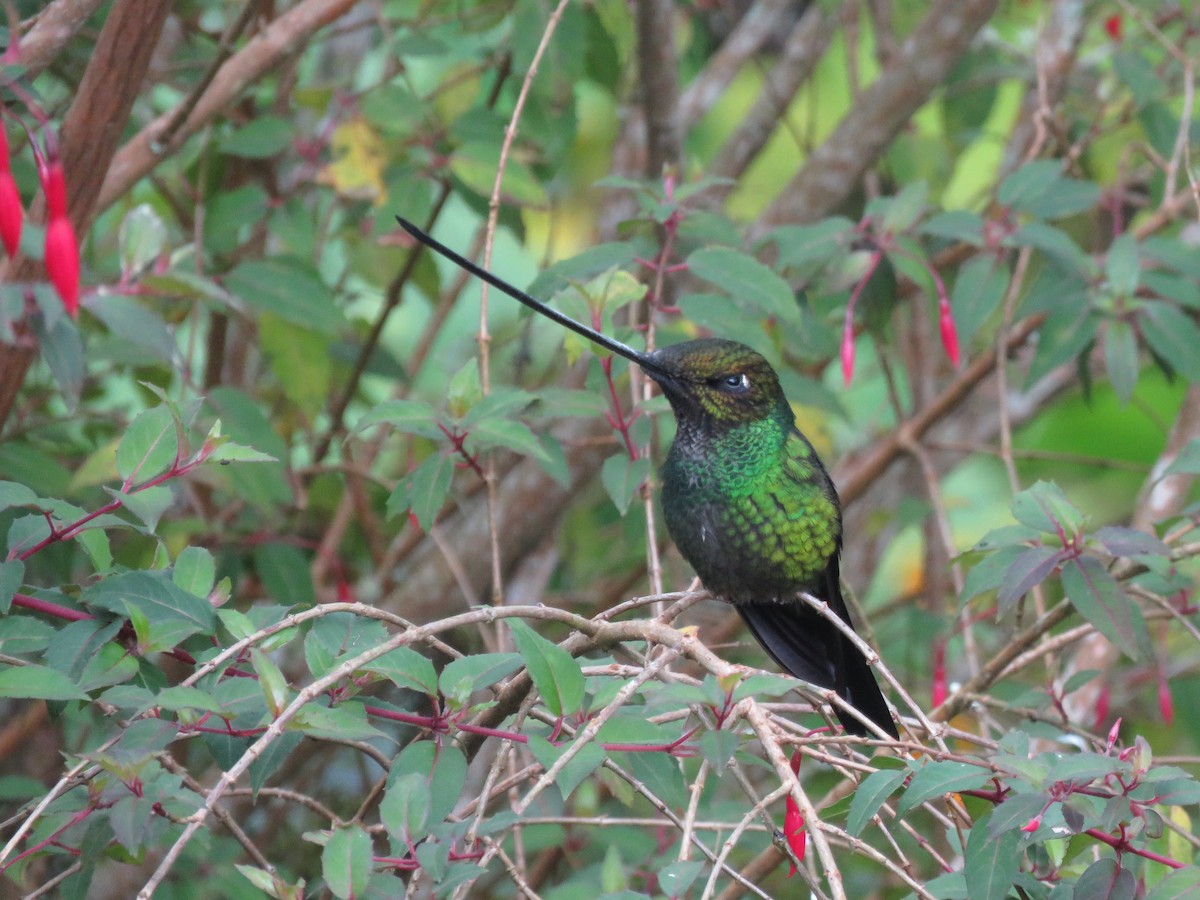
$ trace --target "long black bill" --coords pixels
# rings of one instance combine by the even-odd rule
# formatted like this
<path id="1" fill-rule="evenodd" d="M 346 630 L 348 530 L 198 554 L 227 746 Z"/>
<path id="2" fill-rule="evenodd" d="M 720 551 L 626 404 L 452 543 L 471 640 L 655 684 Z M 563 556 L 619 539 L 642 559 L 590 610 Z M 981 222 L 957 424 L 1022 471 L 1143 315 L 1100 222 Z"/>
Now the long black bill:
<path id="1" fill-rule="evenodd" d="M 582 336 L 597 345 L 623 357 L 650 371 L 664 375 L 668 374 L 648 356 L 571 318 L 494 275 L 440 242 L 403 217 L 396 216 L 398 223 L 413 237 L 460 267 L 533 310 Z"/>

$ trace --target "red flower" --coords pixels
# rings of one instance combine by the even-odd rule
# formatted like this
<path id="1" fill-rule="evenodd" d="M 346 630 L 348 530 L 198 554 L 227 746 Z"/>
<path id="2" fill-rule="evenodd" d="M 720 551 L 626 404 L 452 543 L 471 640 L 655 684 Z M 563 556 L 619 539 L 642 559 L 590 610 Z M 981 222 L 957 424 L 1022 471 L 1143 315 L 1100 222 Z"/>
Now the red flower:
<path id="1" fill-rule="evenodd" d="M 15 256 L 18 250 L 23 220 L 23 209 L 18 191 L 11 173 L 9 151 L 6 134 L 0 128 L 0 238 L 9 256 Z"/>
<path id="2" fill-rule="evenodd" d="M 0 172 L 0 238 L 9 257 L 15 256 L 18 250 L 23 223 L 23 209 L 20 196 L 11 172 L 5 169 Z"/>
<path id="3" fill-rule="evenodd" d="M 1123 20 L 1121 14 L 1112 14 L 1105 19 L 1104 24 L 1105 30 L 1111 39 L 1118 42 L 1122 40 L 1123 34 Z"/>
<path id="4" fill-rule="evenodd" d="M 786 799 L 786 806 L 784 830 L 785 838 L 797 861 L 803 861 L 805 857 L 806 845 L 805 821 L 796 802 L 790 794 Z M 791 760 L 791 767 L 793 772 L 798 774 L 802 753 L 798 750 L 793 753 Z M 797 871 L 796 863 L 792 862 L 789 870 L 788 877 L 792 877 Z"/>
<path id="5" fill-rule="evenodd" d="M 59 295 L 68 313 L 73 317 L 77 315 L 79 300 L 79 249 L 74 229 L 69 219 L 62 216 L 51 219 L 47 227 L 45 239 L 45 265 L 48 276 Z"/>
<path id="6" fill-rule="evenodd" d="M 957 368 L 959 363 L 959 347 L 956 327 L 948 299 L 944 296 L 939 299 L 939 324 L 943 346 L 953 366 Z"/>
<path id="7" fill-rule="evenodd" d="M 44 261 L 47 274 L 69 314 L 73 317 L 77 315 L 79 300 L 79 245 L 73 226 L 67 216 L 67 199 L 65 179 L 61 163 L 57 158 L 50 158 L 39 165 L 39 174 L 46 200 L 48 220 L 45 238 Z"/>
<path id="8" fill-rule="evenodd" d="M 948 694 L 945 660 L 946 645 L 944 639 L 940 639 L 934 643 L 934 656 L 932 694 L 931 699 L 933 707 L 938 707 L 945 701 Z"/>

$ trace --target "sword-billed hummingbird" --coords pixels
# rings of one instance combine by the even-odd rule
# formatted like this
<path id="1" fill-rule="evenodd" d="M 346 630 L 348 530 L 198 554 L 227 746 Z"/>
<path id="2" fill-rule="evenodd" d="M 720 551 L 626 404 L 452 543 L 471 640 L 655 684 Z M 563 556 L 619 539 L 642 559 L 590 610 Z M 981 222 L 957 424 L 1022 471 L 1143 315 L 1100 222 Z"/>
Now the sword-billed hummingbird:
<path id="1" fill-rule="evenodd" d="M 833 690 L 886 733 L 897 738 L 896 726 L 875 678 L 859 648 L 797 595 L 803 590 L 824 601 L 843 622 L 851 624 L 840 588 L 841 508 L 835 488 L 811 444 L 796 427 L 794 415 L 773 368 L 761 354 L 738 342 L 713 338 L 688 341 L 644 353 L 593 330 L 530 296 L 466 259 L 399 216 L 405 231 L 459 266 L 546 317 L 640 366 L 665 394 L 677 419 L 677 430 L 662 470 L 661 498 L 667 530 L 710 593 L 733 604 L 760 645 L 787 672 L 814 685 Z M 869 729 L 854 716 L 834 708 L 842 724 L 850 734 L 870 735 Z"/>

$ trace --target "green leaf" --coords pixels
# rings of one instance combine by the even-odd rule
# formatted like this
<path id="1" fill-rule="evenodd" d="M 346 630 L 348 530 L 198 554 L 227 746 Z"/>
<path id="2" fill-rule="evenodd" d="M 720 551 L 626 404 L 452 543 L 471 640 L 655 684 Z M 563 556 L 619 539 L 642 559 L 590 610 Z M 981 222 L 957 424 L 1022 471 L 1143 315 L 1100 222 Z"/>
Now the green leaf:
<path id="1" fill-rule="evenodd" d="M 977 596 L 986 592 L 997 590 L 1001 587 L 1006 572 L 1019 556 L 1029 550 L 1026 546 L 1020 544 L 1000 547 L 993 551 L 988 552 L 971 567 L 967 573 L 959 600 L 960 605 L 964 605 Z"/>
<path id="2" fill-rule="evenodd" d="M 16 558 L 0 563 L 0 616 L 8 613 L 14 595 L 24 582 L 24 563 Z"/>
<path id="3" fill-rule="evenodd" d="M 1184 868 L 1175 870 L 1166 876 L 1147 893 L 1145 900 L 1188 900 L 1200 895 L 1200 867 L 1193 864 Z"/>
<path id="4" fill-rule="evenodd" d="M 215 582 L 215 561 L 211 553 L 203 547 L 191 546 L 183 549 L 177 557 L 172 572 L 172 580 L 177 587 L 197 597 L 206 598 L 213 589 Z"/>
<path id="5" fill-rule="evenodd" d="M 276 457 L 247 446 L 222 439 L 221 443 L 217 445 L 207 457 L 207 461 L 227 464 L 231 462 L 249 462 L 253 463 L 278 462 Z"/>
<path id="6" fill-rule="evenodd" d="M 738 735 L 728 730 L 723 729 L 707 731 L 701 734 L 697 742 L 702 755 L 719 775 L 723 772 L 737 749 L 739 742 Z"/>
<path id="7" fill-rule="evenodd" d="M 1037 546 L 1025 550 L 1019 554 L 1005 570 L 997 596 L 997 602 L 1002 614 L 1007 612 L 1011 605 L 1039 584 L 1056 569 L 1064 557 L 1064 550 L 1055 547 Z"/>
<path id="8" fill-rule="evenodd" d="M 466 782 L 467 772 L 467 761 L 460 751 L 449 745 L 438 746 L 434 740 L 419 740 L 409 744 L 394 761 L 388 784 L 394 783 L 398 778 L 415 773 L 425 779 L 429 786 L 430 798 L 426 822 L 431 826 L 441 822 L 452 813 L 458 802 Z"/>
<path id="9" fill-rule="evenodd" d="M 1064 592 L 1081 616 L 1130 657 L 1136 660 L 1142 657 L 1140 648 L 1148 645 L 1148 635 L 1144 640 L 1139 638 L 1138 631 L 1145 631 L 1145 624 L 1140 615 L 1135 616 L 1132 600 L 1126 596 L 1120 586 L 1098 559 L 1084 555 L 1064 566 L 1062 577 Z"/>
<path id="10" fill-rule="evenodd" d="M 416 469 L 395 488 L 387 502 L 387 510 L 390 517 L 411 509 L 416 517 L 420 527 L 426 532 L 433 525 L 446 500 L 451 485 L 454 468 L 454 459 L 444 453 L 435 453 L 423 461 Z"/>
<path id="11" fill-rule="evenodd" d="M 25 485 L 10 481 L 0 481 L 0 510 L 16 507 L 39 507 L 39 499 L 35 493 Z"/>
<path id="12" fill-rule="evenodd" d="M 295 136 L 295 126 L 293 122 L 272 115 L 257 115 L 225 137 L 219 145 L 221 151 L 234 156 L 256 159 L 263 159 L 276 155 L 290 146 Z"/>
<path id="13" fill-rule="evenodd" d="M 304 554 L 289 544 L 273 542 L 260 544 L 253 551 L 254 567 L 267 593 L 274 601 L 289 606 L 314 606 L 317 599 L 308 561 Z"/>
<path id="14" fill-rule="evenodd" d="M 987 319 L 999 309 L 1008 288 L 1010 277 L 1009 268 L 997 264 L 995 258 L 986 253 L 969 258 L 959 269 L 954 284 L 951 300 L 952 310 L 960 342 L 965 347 Z"/>
<path id="15" fill-rule="evenodd" d="M 585 680 L 578 663 L 569 653 L 539 635 L 520 619 L 512 618 L 508 622 L 517 649 L 524 660 L 532 680 L 548 709 L 555 717 L 572 716 L 580 710 L 584 698 Z"/>
<path id="16" fill-rule="evenodd" d="M 1136 386 L 1139 372 L 1137 342 L 1132 326 L 1123 319 L 1109 320 L 1105 341 L 1105 365 L 1108 376 L 1115 392 L 1122 403 L 1128 403 Z"/>
<path id="17" fill-rule="evenodd" d="M 601 469 L 601 481 L 614 504 L 622 515 L 626 513 L 634 497 L 651 474 L 651 465 L 648 459 L 631 460 L 627 454 L 621 453 L 606 460 Z"/>
<path id="18" fill-rule="evenodd" d="M 499 164 L 499 145 L 489 141 L 469 141 L 461 146 L 451 155 L 448 166 L 450 171 L 469 188 L 483 197 L 491 197 Z M 501 184 L 501 197 L 518 205 L 541 207 L 546 204 L 547 198 L 541 183 L 523 162 L 511 155 L 507 159 Z"/>
<path id="19" fill-rule="evenodd" d="M 360 825 L 350 825 L 334 829 L 322 851 L 322 871 L 327 888 L 340 900 L 349 900 L 364 895 L 370 878 L 372 859 L 372 842 L 370 836 Z"/>
<path id="20" fill-rule="evenodd" d="M 974 900 L 1005 900 L 1020 868 L 1022 856 L 1018 849 L 1022 833 L 1016 830 L 1007 831 L 995 838 L 989 831 L 989 815 L 974 823 L 967 840 L 964 865 L 964 872 L 969 895 Z"/>
<path id="21" fill-rule="evenodd" d="M 265 654 L 256 648 L 251 648 L 251 662 L 258 679 L 269 712 L 272 718 L 276 718 L 289 703 L 290 692 L 287 680 L 277 665 Z"/>
<path id="22" fill-rule="evenodd" d="M 479 371 L 479 363 L 474 359 L 469 359 L 451 376 L 447 389 L 447 406 L 451 415 L 456 418 L 461 418 L 482 401 L 483 397 Z"/>
<path id="23" fill-rule="evenodd" d="M 927 761 L 918 766 L 906 791 L 896 806 L 896 815 L 901 816 L 922 803 L 958 791 L 979 788 L 990 781 L 991 773 L 984 767 L 953 761 Z"/>
<path id="24" fill-rule="evenodd" d="M 769 268 L 747 254 L 726 247 L 708 247 L 692 252 L 687 261 L 690 274 L 716 285 L 733 298 L 739 306 L 745 306 L 782 320 L 796 322 L 800 317 L 794 294 L 785 280 Z"/>
<path id="25" fill-rule="evenodd" d="M 328 353 L 331 335 L 290 321 L 275 313 L 266 310 L 259 318 L 258 338 L 259 344 L 267 355 L 271 368 L 284 394 L 306 417 L 314 418 L 319 414 L 330 392 L 333 369 L 333 361 Z"/>
<path id="26" fill-rule="evenodd" d="M 844 217 L 831 217 L 810 225 L 800 226 L 791 225 L 775 228 L 768 236 L 778 247 L 780 267 L 804 268 L 816 264 L 823 265 L 838 254 L 849 244 L 854 232 L 854 222 Z"/>
<path id="27" fill-rule="evenodd" d="M 416 773 L 400 775 L 388 787 L 379 808 L 380 817 L 389 834 L 397 841 L 414 843 L 425 836 L 425 828 L 432 799 L 430 787 L 424 775 Z"/>
<path id="28" fill-rule="evenodd" d="M 57 701 L 87 700 L 89 696 L 60 671 L 40 665 L 27 665 L 6 668 L 0 671 L 0 697 Z"/>
<path id="29" fill-rule="evenodd" d="M 441 440 L 444 436 L 437 424 L 437 415 L 430 405 L 419 400 L 397 399 L 383 402 L 374 407 L 358 420 L 355 426 L 356 431 L 380 424 L 391 424 L 397 431 Z"/>
<path id="30" fill-rule="evenodd" d="M 82 390 L 85 371 L 85 362 L 83 341 L 73 321 L 65 315 L 59 315 L 51 321 L 39 315 L 32 317 L 32 324 L 40 356 L 50 370 L 63 396 L 68 410 L 73 412 L 77 407 Z M 56 298 L 53 303 L 61 310 Z"/>
<path id="31" fill-rule="evenodd" d="M 564 801 L 568 799 L 582 781 L 604 763 L 606 756 L 604 749 L 597 742 L 590 742 L 582 747 L 558 772 L 555 781 Z M 529 750 L 547 772 L 566 751 L 568 747 L 556 747 L 540 736 L 531 735 L 528 744 Z"/>
<path id="32" fill-rule="evenodd" d="M 288 725 L 289 729 L 300 732 L 309 737 L 321 739 L 366 741 L 385 737 L 384 733 L 370 724 L 367 719 L 365 708 L 360 702 L 344 701 L 336 706 L 326 707 L 311 703 L 302 708 Z"/>
<path id="33" fill-rule="evenodd" d="M 438 677 L 431 661 L 410 647 L 400 647 L 378 658 L 365 666 L 366 670 L 382 675 L 401 688 L 417 691 L 428 696 L 436 696 L 437 692 Z"/>
<path id="34" fill-rule="evenodd" d="M 224 279 L 227 289 L 244 300 L 250 306 L 261 312 L 270 312 L 289 322 L 331 337 L 347 325 L 345 319 L 335 302 L 331 291 L 308 264 L 281 256 L 273 256 L 267 259 L 251 259 L 238 264 Z"/>
<path id="35" fill-rule="evenodd" d="M 1104 526 L 1093 533 L 1092 538 L 1100 543 L 1108 553 L 1114 556 L 1131 557 L 1145 555 L 1167 556 L 1170 550 L 1163 542 L 1153 535 L 1134 529 L 1121 526 Z"/>
<path id="36" fill-rule="evenodd" d="M 857 837 L 888 799 L 904 781 L 909 773 L 905 770 L 889 770 L 885 769 L 871 773 L 865 778 L 853 793 L 847 820 L 847 831 L 853 836 Z"/>
<path id="37" fill-rule="evenodd" d="M 1134 900 L 1137 893 L 1137 880 L 1131 871 L 1120 866 L 1114 859 L 1106 857 L 1091 864 L 1083 873 L 1075 884 L 1074 896 L 1075 900 Z"/>
<path id="38" fill-rule="evenodd" d="M 1105 260 L 1105 273 L 1109 290 L 1118 297 L 1130 298 L 1134 296 L 1138 288 L 1140 279 L 1140 266 L 1137 239 L 1132 233 L 1126 232 L 1118 237 L 1110 246 Z"/>
<path id="39" fill-rule="evenodd" d="M 175 462 L 179 451 L 176 424 L 170 410 L 165 406 L 158 406 L 140 413 L 127 428 L 118 446 L 116 456 L 118 474 L 124 479 L 133 482 L 142 482 L 162 473 Z"/>
<path id="40" fill-rule="evenodd" d="M 1080 532 L 1084 523 L 1084 517 L 1055 483 L 1038 480 L 1033 486 L 1014 497 L 1012 507 L 1014 516 L 1018 522 L 1046 534 L 1058 535 L 1061 530 L 1068 538 Z"/>
<path id="41" fill-rule="evenodd" d="M 1027 246 L 1040 250 L 1064 266 L 1070 271 L 1087 274 L 1092 271 L 1093 267 L 1091 260 L 1081 248 L 1065 231 L 1044 222 L 1034 221 L 1027 223 L 1002 243 L 1019 247 Z"/>
<path id="42" fill-rule="evenodd" d="M 126 494 L 111 490 L 107 491 L 114 497 L 121 500 L 124 507 L 141 520 L 148 531 L 154 532 L 162 516 L 175 502 L 173 490 L 165 485 L 155 485 Z"/>
<path id="43" fill-rule="evenodd" d="M 524 423 L 513 420 L 497 418 L 487 418 L 476 422 L 471 428 L 466 444 L 468 451 L 473 454 L 480 451 L 496 447 L 511 450 L 523 456 L 532 457 L 544 462 L 549 461 L 549 457 L 536 436 Z"/>
<path id="44" fill-rule="evenodd" d="M 1191 318 L 1174 306 L 1166 303 L 1150 301 L 1144 301 L 1141 307 L 1138 322 L 1143 337 L 1150 349 L 1169 364 L 1177 372 L 1189 381 L 1200 381 L 1200 354 L 1196 351 L 1200 344 L 1200 329 Z"/>
<path id="45" fill-rule="evenodd" d="M 85 588 L 80 598 L 87 604 L 125 615 L 127 603 L 142 611 L 151 623 L 180 621 L 190 624 L 189 633 L 211 633 L 214 626 L 214 610 L 207 601 L 182 590 L 171 581 L 166 573 L 134 571 L 113 575 Z"/>
<path id="46" fill-rule="evenodd" d="M 517 653 L 493 653 L 473 655 L 454 660 L 446 665 L 439 676 L 439 691 L 449 699 L 456 698 L 460 703 L 464 703 L 471 693 L 485 686 L 490 685 L 516 671 L 522 664 L 522 656 Z"/>

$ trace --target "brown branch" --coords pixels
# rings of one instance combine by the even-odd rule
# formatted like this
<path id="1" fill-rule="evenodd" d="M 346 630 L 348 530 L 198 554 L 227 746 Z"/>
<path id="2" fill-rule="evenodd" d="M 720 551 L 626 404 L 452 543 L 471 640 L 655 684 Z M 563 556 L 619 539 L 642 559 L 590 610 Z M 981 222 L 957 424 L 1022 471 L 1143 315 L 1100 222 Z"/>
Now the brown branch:
<path id="1" fill-rule="evenodd" d="M 19 52 L 19 61 L 26 69 L 25 77 L 32 79 L 47 67 L 103 3 L 105 0 L 54 0 L 39 13 L 29 31 L 20 37 Z"/>
<path id="2" fill-rule="evenodd" d="M 809 7 L 788 36 L 783 54 L 769 74 L 757 99 L 736 130 L 724 143 L 708 170 L 715 176 L 737 178 L 763 148 L 780 122 L 797 91 L 808 79 L 827 48 L 836 26 L 836 17 L 823 9 L 821 4 L 813 3 Z"/>
<path id="3" fill-rule="evenodd" d="M 638 0 L 636 6 L 637 50 L 643 114 L 645 118 L 648 151 L 645 172 L 651 179 L 660 177 L 665 165 L 679 169 L 682 156 L 682 140 L 678 110 L 680 100 L 674 34 L 675 24 L 674 20 L 675 6 L 673 0 Z"/>
<path id="4" fill-rule="evenodd" d="M 758 223 L 759 230 L 785 222 L 813 222 L 830 213 L 852 193 L 864 173 L 877 161 L 899 131 L 940 84 L 968 47 L 971 40 L 997 9 L 999 0 L 939 0 L 924 20 L 916 26 L 905 42 L 894 66 L 880 75 L 862 94 L 831 135 L 814 153 L 768 208 Z"/>
<path id="5" fill-rule="evenodd" d="M 684 91 L 679 100 L 677 115 L 681 130 L 685 133 L 707 113 L 744 65 L 765 43 L 777 34 L 792 6 L 791 0 L 758 0 L 744 15 L 733 30 Z"/>
<path id="6" fill-rule="evenodd" d="M 271 71 L 312 37 L 314 33 L 347 12 L 354 4 L 354 0 L 304 0 L 273 21 L 226 62 L 215 75 L 209 88 L 197 99 L 191 111 L 166 142 L 159 143 L 164 130 L 174 118 L 174 111 L 168 111 L 146 126 L 117 153 L 100 192 L 98 207 L 104 209 L 129 190 L 167 157 L 177 152 L 192 135 L 222 115 L 241 92 Z"/>

